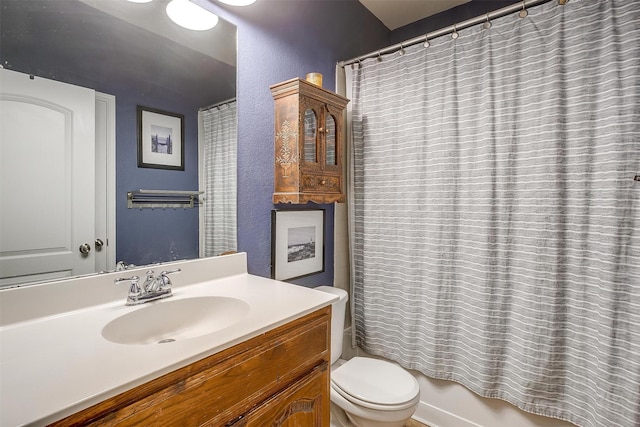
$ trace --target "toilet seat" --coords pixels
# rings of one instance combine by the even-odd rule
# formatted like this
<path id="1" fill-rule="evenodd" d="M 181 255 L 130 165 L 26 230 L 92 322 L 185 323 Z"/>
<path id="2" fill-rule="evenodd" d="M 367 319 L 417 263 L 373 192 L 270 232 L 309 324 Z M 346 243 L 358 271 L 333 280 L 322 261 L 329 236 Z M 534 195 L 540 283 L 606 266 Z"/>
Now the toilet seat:
<path id="1" fill-rule="evenodd" d="M 355 357 L 333 371 L 331 375 L 331 386 L 333 390 L 349 401 L 366 408 L 384 411 L 394 411 L 406 409 L 416 404 L 419 399 L 419 386 L 415 378 L 403 368 L 386 361 L 371 358 Z"/>
<path id="2" fill-rule="evenodd" d="M 332 395 L 333 397 L 333 392 L 355 407 L 359 407 L 363 409 L 372 410 L 380 412 L 390 412 L 388 413 L 399 412 L 414 407 L 419 401 L 419 397 L 418 395 L 411 401 L 398 405 L 392 405 L 376 404 L 358 399 L 345 392 L 333 383 L 331 385 Z"/>

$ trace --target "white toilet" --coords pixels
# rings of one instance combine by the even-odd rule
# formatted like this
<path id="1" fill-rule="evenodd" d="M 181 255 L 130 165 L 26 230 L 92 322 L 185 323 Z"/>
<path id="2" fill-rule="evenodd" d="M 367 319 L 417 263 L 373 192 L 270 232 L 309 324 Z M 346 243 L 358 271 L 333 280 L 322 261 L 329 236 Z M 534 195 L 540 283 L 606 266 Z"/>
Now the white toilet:
<path id="1" fill-rule="evenodd" d="M 402 427 L 411 417 L 418 406 L 420 395 L 419 385 L 415 377 L 399 366 L 387 361 L 363 357 L 355 357 L 347 361 L 340 359 L 342 352 L 345 313 L 348 294 L 344 290 L 327 286 L 319 286 L 316 290 L 339 295 L 339 300 L 332 305 L 331 348 L 331 402 L 341 408 L 356 427 Z"/>

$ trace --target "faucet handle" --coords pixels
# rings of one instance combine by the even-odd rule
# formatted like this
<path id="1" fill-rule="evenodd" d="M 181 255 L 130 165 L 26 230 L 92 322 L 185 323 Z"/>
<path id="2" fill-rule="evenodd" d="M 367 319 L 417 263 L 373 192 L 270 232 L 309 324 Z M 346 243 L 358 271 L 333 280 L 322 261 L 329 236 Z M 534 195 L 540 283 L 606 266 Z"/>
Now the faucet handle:
<path id="1" fill-rule="evenodd" d="M 173 270 L 167 271 L 162 271 L 159 278 L 160 282 L 160 288 L 161 290 L 170 288 L 172 284 L 170 278 L 167 276 L 170 274 L 181 272 L 181 268 L 178 268 Z"/>
<path id="2" fill-rule="evenodd" d="M 139 285 L 139 280 L 140 280 L 139 276 L 133 276 L 129 278 L 119 278 L 114 280 L 115 284 L 124 281 L 128 281 L 131 283 L 127 299 L 127 302 L 131 302 L 136 300 L 141 295 L 142 291 Z"/>
<path id="3" fill-rule="evenodd" d="M 133 277 L 125 278 L 118 278 L 114 279 L 114 283 L 118 284 L 116 283 L 127 281 L 131 282 L 132 284 L 135 282 L 137 284 L 139 280 L 139 276 L 131 276 Z"/>

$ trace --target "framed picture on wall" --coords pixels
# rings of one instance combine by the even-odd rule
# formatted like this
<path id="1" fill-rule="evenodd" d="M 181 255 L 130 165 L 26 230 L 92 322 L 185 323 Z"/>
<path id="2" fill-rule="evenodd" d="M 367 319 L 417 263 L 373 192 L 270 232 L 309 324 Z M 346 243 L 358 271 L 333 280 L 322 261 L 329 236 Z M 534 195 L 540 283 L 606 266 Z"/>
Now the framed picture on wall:
<path id="1" fill-rule="evenodd" d="M 285 280 L 319 273 L 324 271 L 324 242 L 325 210 L 319 209 L 315 210 L 272 210 L 272 261 L 271 276 L 277 280 Z"/>
<path id="2" fill-rule="evenodd" d="M 137 106 L 138 146 L 138 167 L 177 170 L 184 170 L 184 115 L 163 111 L 141 106 Z"/>

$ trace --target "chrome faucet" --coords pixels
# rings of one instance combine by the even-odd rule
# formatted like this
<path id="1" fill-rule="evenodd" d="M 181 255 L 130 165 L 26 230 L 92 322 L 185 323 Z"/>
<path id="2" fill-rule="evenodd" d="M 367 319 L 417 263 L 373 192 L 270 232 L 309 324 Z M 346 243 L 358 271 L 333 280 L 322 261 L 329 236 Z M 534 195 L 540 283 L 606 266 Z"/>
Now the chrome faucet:
<path id="1" fill-rule="evenodd" d="M 158 277 L 153 270 L 146 271 L 146 278 L 142 286 L 139 285 L 140 276 L 133 276 L 129 278 L 123 278 L 115 279 L 115 284 L 124 281 L 129 281 L 131 284 L 127 298 L 126 305 L 136 305 L 172 296 L 172 292 L 171 288 L 172 284 L 168 275 L 174 273 L 181 272 L 180 268 L 169 271 L 162 271 Z"/>
<path id="2" fill-rule="evenodd" d="M 124 261 L 121 260 L 116 263 L 116 266 L 115 271 L 121 271 L 137 267 L 133 264 L 129 264 Z"/>

